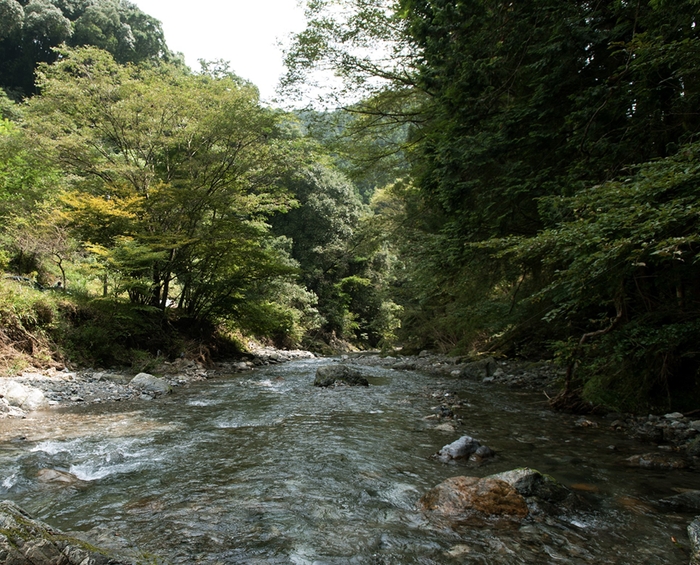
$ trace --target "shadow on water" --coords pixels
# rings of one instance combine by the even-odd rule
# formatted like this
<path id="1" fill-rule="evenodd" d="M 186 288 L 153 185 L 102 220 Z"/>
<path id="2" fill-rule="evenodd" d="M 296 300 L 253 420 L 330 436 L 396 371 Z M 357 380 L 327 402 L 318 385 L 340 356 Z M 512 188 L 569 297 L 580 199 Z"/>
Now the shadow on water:
<path id="1" fill-rule="evenodd" d="M 700 479 L 690 471 L 656 471 L 624 467 L 621 460 L 646 448 L 606 431 L 606 427 L 577 429 L 573 417 L 550 412 L 539 395 L 503 390 L 457 379 L 368 367 L 370 387 L 313 388 L 314 369 L 329 360 L 304 360 L 200 384 L 157 402 L 103 404 L 41 413 L 32 421 L 0 421 L 0 496 L 16 501 L 39 517 L 60 528 L 73 531 L 112 531 L 173 564 L 205 563 L 284 564 L 486 564 L 557 563 L 572 564 L 687 563 L 687 553 L 671 540 L 686 541 L 684 530 L 692 516 L 661 511 L 657 501 L 681 488 L 700 488 Z M 473 528 L 455 531 L 428 523 L 415 507 L 422 493 L 447 478 L 458 475 L 483 476 L 522 466 L 534 467 L 577 489 L 586 500 L 585 510 L 568 511 L 527 521 L 517 529 Z M 441 447 L 467 433 L 498 452 L 489 464 L 445 465 L 430 457 Z M 447 394 L 462 400 L 458 415 L 462 422 L 454 431 L 424 418 Z"/>

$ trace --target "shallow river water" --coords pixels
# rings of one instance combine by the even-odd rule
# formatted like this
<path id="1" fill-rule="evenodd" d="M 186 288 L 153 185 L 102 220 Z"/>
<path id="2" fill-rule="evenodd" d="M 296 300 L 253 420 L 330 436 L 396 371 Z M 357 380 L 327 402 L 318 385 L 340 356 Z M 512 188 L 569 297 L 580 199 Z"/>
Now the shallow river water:
<path id="1" fill-rule="evenodd" d="M 0 498 L 12 499 L 36 516 L 61 529 L 127 540 L 144 553 L 160 556 L 152 562 L 176 564 L 523 564 L 675 564 L 688 563 L 686 527 L 693 516 L 662 511 L 657 500 L 686 488 L 700 488 L 698 473 L 683 470 L 661 471 L 626 467 L 621 461 L 633 454 L 654 450 L 608 431 L 604 421 L 599 428 L 577 428 L 573 416 L 548 411 L 542 395 L 522 393 L 458 379 L 369 367 L 371 387 L 320 389 L 312 386 L 316 367 L 331 360 L 303 360 L 197 384 L 159 401 L 94 405 L 35 414 L 30 420 L 0 421 Z M 420 495 L 451 475 L 483 476 L 522 466 L 531 466 L 578 490 L 585 501 L 583 508 L 504 529 L 483 527 L 454 531 L 430 524 L 415 508 Z M 497 452 L 496 459 L 478 467 L 474 462 L 448 466 L 430 457 L 443 446 L 468 433 Z M 464 423 L 453 432 L 436 430 L 437 422 L 423 419 L 446 395 L 456 393 L 466 404 L 459 414 Z M 81 480 L 71 485 L 41 482 L 42 468 L 69 472 Z"/>

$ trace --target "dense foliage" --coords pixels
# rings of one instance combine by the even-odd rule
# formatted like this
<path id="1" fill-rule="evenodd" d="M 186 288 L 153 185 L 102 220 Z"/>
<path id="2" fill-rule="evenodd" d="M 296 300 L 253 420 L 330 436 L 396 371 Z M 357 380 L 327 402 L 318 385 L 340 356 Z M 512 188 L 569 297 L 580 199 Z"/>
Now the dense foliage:
<path id="1" fill-rule="evenodd" d="M 38 95 L 22 106 L 0 96 L 0 266 L 42 284 L 58 282 L 84 297 L 78 308 L 55 307 L 89 322 L 65 343 L 106 342 L 113 338 L 98 333 L 104 315 L 127 321 L 117 339 L 126 348 L 148 328 L 222 328 L 266 337 L 281 344 L 338 345 L 344 340 L 361 347 L 435 348 L 456 353 L 558 357 L 567 374 L 558 403 L 570 407 L 580 400 L 627 409 L 689 408 L 700 396 L 698 249 L 700 58 L 699 0 L 504 1 L 498 0 L 314 0 L 307 3 L 308 28 L 289 46 L 283 92 L 309 96 L 309 85 L 334 77 L 314 108 L 287 113 L 261 106 L 255 89 L 218 64 L 205 64 L 197 74 L 172 61 L 157 23 L 125 1 L 0 0 L 0 78 L 14 95 L 34 93 L 36 63 Z M 149 347 L 174 351 L 165 338 Z"/>
<path id="2" fill-rule="evenodd" d="M 0 0 L 0 87 L 10 91 L 16 99 L 35 92 L 35 70 L 38 63 L 56 61 L 57 55 L 53 49 L 63 43 L 72 46 L 92 45 L 108 51 L 121 63 L 149 61 L 155 62 L 173 58 L 166 45 L 160 22 L 144 13 L 134 4 L 125 0 Z"/>
<path id="3" fill-rule="evenodd" d="M 691 338 L 698 318 L 694 280 L 695 141 L 700 130 L 700 44 L 697 0 L 658 0 L 582 2 L 473 0 L 351 0 L 310 3 L 309 28 L 288 53 L 301 58 L 291 64 L 290 81 L 302 70 L 334 66 L 347 84 L 370 84 L 370 98 L 347 109 L 365 113 L 365 122 L 378 127 L 406 124 L 404 141 L 395 146 L 411 164 L 411 173 L 386 191 L 400 211 L 387 222 L 400 228 L 394 242 L 410 274 L 393 295 L 404 307 L 402 337 L 405 345 L 465 352 L 496 350 L 512 354 L 558 355 L 567 369 L 567 394 L 582 393 L 588 400 L 630 408 L 665 407 L 691 401 L 698 390 L 700 362 Z M 364 56 L 341 56 L 343 36 L 365 46 Z M 384 60 L 395 61 L 391 66 L 373 65 Z"/>

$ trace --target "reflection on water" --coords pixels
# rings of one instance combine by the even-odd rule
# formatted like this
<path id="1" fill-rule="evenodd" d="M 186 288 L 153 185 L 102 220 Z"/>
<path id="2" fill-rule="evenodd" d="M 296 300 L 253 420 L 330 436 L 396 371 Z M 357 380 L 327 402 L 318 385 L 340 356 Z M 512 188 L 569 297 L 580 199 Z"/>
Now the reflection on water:
<path id="1" fill-rule="evenodd" d="M 690 471 L 667 472 L 626 468 L 619 462 L 632 453 L 650 449 L 621 439 L 602 428 L 575 428 L 573 417 L 549 412 L 540 396 L 516 393 L 449 378 L 369 368 L 371 387 L 319 389 L 312 386 L 315 368 L 324 360 L 305 360 L 199 385 L 157 402 L 103 404 L 37 415 L 34 421 L 0 421 L 0 496 L 14 500 L 36 515 L 65 530 L 102 531 L 106 528 L 172 563 L 319 564 L 584 563 L 687 563 L 687 556 L 670 539 L 686 540 L 684 529 L 692 516 L 659 512 L 657 501 L 677 488 L 700 488 L 700 479 Z M 477 528 L 456 532 L 429 524 L 415 509 L 417 498 L 447 477 L 463 474 L 482 476 L 522 466 L 532 466 L 575 488 L 587 501 L 586 509 L 525 523 L 518 529 Z M 483 466 L 441 464 L 429 456 L 464 433 L 473 436 L 499 453 L 495 460 Z M 465 404 L 458 414 L 464 424 L 453 432 L 436 429 L 437 422 L 423 419 L 448 391 L 457 394 Z M 61 474 L 46 476 L 47 468 Z"/>

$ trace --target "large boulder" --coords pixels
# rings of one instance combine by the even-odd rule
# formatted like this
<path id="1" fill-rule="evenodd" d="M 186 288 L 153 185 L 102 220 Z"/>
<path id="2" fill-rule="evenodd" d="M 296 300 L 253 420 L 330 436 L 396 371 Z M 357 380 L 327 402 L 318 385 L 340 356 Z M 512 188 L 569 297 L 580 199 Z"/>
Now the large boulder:
<path id="1" fill-rule="evenodd" d="M 509 484 L 520 494 L 524 497 L 535 497 L 548 502 L 560 502 L 567 498 L 570 493 L 568 489 L 549 476 L 543 474 L 536 470 L 528 468 L 521 468 L 492 475 L 486 478 L 501 480 Z"/>
<path id="2" fill-rule="evenodd" d="M 528 506 L 523 496 L 507 483 L 497 479 L 459 476 L 450 478 L 424 494 L 418 502 L 418 506 L 429 518 L 438 522 L 444 522 L 453 527 L 463 525 L 484 525 L 495 522 L 519 522 L 528 515 Z"/>
<path id="3" fill-rule="evenodd" d="M 314 386 L 324 387 L 328 387 L 340 384 L 351 386 L 369 386 L 369 382 L 358 369 L 349 366 L 344 364 L 329 364 L 317 368 Z"/>
<path id="4" fill-rule="evenodd" d="M 450 444 L 443 446 L 436 455 L 439 460 L 445 463 L 456 460 L 473 458 L 474 459 L 481 460 L 493 456 L 494 452 L 486 446 L 481 445 L 478 441 L 470 436 L 465 435 Z"/>
<path id="5" fill-rule="evenodd" d="M 458 374 L 459 376 L 480 381 L 486 378 L 493 376 L 498 367 L 494 358 L 493 357 L 489 357 L 480 360 L 462 365 L 458 370 Z"/>
<path id="6" fill-rule="evenodd" d="M 161 378 L 159 378 L 147 373 L 139 373 L 130 381 L 129 386 L 136 388 L 144 392 L 159 395 L 167 394 L 171 392 L 171 388 L 167 381 Z"/>
<path id="7" fill-rule="evenodd" d="M 48 406 L 48 402 L 41 390 L 33 387 L 27 386 L 10 379 L 0 379 L 0 396 L 3 396 L 8 405 L 20 408 L 27 411 L 37 410 Z"/>
<path id="8" fill-rule="evenodd" d="M 0 501 L 0 565 L 127 565 L 127 562 L 111 557 L 104 552 L 82 541 L 72 537 L 44 523 L 34 519 L 13 502 Z"/>

